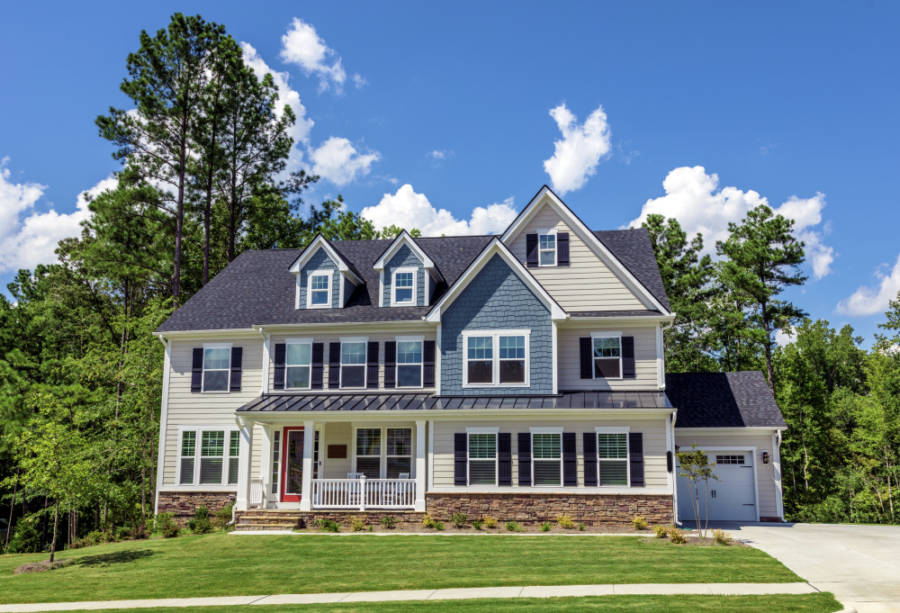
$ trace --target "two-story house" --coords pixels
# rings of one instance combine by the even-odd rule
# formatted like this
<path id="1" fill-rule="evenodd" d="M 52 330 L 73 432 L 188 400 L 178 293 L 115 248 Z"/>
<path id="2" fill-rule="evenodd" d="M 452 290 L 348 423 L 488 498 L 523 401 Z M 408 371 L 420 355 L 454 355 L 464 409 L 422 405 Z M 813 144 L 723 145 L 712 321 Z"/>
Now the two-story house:
<path id="1" fill-rule="evenodd" d="M 242 254 L 175 313 L 156 332 L 166 346 L 156 509 L 187 516 L 200 504 L 215 509 L 235 499 L 239 528 L 290 527 L 324 516 L 391 513 L 400 522 L 419 522 L 424 512 L 445 520 L 454 511 L 526 522 L 552 520 L 562 512 L 588 524 L 628 522 L 636 513 L 657 524 L 692 518 L 686 484 L 677 474 L 675 450 L 696 443 L 714 458 L 720 480 L 709 487 L 711 520 L 777 520 L 783 517 L 779 449 L 784 420 L 760 372 L 666 375 L 662 330 L 674 320 L 646 230 L 592 231 L 545 185 L 501 236 L 413 238 L 405 231 L 394 240 L 329 241 L 319 236 L 304 250 L 249 251 Z"/>

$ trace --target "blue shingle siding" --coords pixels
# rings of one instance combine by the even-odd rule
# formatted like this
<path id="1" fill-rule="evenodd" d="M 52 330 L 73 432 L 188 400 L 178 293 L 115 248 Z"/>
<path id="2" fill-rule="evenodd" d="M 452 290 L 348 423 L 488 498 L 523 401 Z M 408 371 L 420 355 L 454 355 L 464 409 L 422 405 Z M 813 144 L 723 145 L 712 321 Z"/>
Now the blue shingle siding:
<path id="1" fill-rule="evenodd" d="M 441 395 L 507 395 L 552 394 L 552 327 L 549 310 L 498 254 L 493 257 L 441 316 Z M 464 346 L 462 332 L 468 330 L 500 330 L 504 329 L 530 329 L 530 388 L 507 388 L 497 387 L 471 389 L 462 387 L 463 351 Z"/>
<path id="2" fill-rule="evenodd" d="M 340 289 L 341 275 L 337 267 L 325 250 L 320 248 L 310 259 L 301 270 L 300 279 L 300 288 L 299 309 L 306 309 L 307 299 L 308 277 L 309 273 L 327 270 L 333 270 L 331 283 L 332 293 L 332 308 L 339 308 L 343 306 L 340 303 Z"/>
<path id="3" fill-rule="evenodd" d="M 424 306 L 424 268 L 422 263 L 407 245 L 404 244 L 390 260 L 385 267 L 384 274 L 384 286 L 382 289 L 384 297 L 384 306 L 387 307 L 391 306 L 391 292 L 394 270 L 398 268 L 417 268 L 416 293 L 416 306 Z"/>

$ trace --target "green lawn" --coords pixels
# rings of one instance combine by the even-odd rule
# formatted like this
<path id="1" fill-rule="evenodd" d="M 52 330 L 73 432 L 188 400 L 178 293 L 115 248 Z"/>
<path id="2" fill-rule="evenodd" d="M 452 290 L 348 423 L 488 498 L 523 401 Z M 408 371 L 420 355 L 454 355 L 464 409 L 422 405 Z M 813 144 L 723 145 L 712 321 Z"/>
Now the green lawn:
<path id="1" fill-rule="evenodd" d="M 273 594 L 532 585 L 560 585 L 614 583 L 782 582 L 803 580 L 762 551 L 744 547 L 693 547 L 627 537 L 419 536 L 236 536 L 217 534 L 114 544 L 60 553 L 59 558 L 74 558 L 76 563 L 61 569 L 43 573 L 12 575 L 15 566 L 48 558 L 45 554 L 0 556 L 0 604 L 22 603 Z"/>
<path id="2" fill-rule="evenodd" d="M 499 613 L 692 613 L 700 612 L 725 613 L 830 613 L 843 609 L 842 605 L 828 592 L 803 595 L 743 596 L 619 596 L 537 599 L 486 599 L 435 601 L 411 601 L 399 602 L 299 605 L 267 605 L 261 609 L 256 605 L 216 607 L 160 608 L 140 609 L 141 613 L 259 613 L 393 613 L 469 613 L 473 611 Z M 107 613 L 132 613 L 134 609 L 109 609 Z"/>

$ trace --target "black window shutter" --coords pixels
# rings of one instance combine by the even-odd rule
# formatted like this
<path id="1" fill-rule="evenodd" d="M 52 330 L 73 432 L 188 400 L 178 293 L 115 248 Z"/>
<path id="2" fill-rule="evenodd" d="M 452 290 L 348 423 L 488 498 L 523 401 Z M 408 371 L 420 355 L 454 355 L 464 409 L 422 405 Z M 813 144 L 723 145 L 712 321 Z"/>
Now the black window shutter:
<path id="1" fill-rule="evenodd" d="M 454 486 L 466 486 L 468 477 L 467 456 L 467 433 L 455 433 L 454 442 L 454 454 L 455 458 L 454 467 Z"/>
<path id="2" fill-rule="evenodd" d="M 563 432 L 562 437 L 563 467 L 563 486 L 577 486 L 577 462 L 576 439 L 576 433 L 572 432 Z"/>
<path id="3" fill-rule="evenodd" d="M 565 232 L 559 232 L 557 235 L 557 265 L 562 266 L 570 266 L 569 234 Z"/>
<path id="4" fill-rule="evenodd" d="M 531 434 L 528 432 L 520 432 L 518 435 L 518 458 L 519 480 L 519 486 L 531 486 Z"/>
<path id="5" fill-rule="evenodd" d="M 497 437 L 498 459 L 498 486 L 512 486 L 512 463 L 511 440 L 511 433 L 498 433 Z"/>
<path id="6" fill-rule="evenodd" d="M 323 380 L 324 368 L 323 364 L 324 360 L 324 343 L 312 343 L 311 372 L 311 389 L 323 389 Z"/>
<path id="7" fill-rule="evenodd" d="M 580 379 L 593 379 L 592 348 L 592 339 L 588 337 L 579 338 L 580 342 Z"/>
<path id="8" fill-rule="evenodd" d="M 629 439 L 630 485 L 633 487 L 645 487 L 644 470 L 644 462 L 642 438 L 642 434 L 638 432 L 629 432 Z"/>
<path id="9" fill-rule="evenodd" d="M 634 337 L 630 336 L 624 336 L 622 339 L 622 375 L 624 379 L 636 379 L 636 372 L 634 348 Z"/>
<path id="10" fill-rule="evenodd" d="M 231 354 L 230 392 L 241 392 L 242 367 L 242 347 L 232 347 Z"/>
<path id="11" fill-rule="evenodd" d="M 583 432 L 584 475 L 585 487 L 595 487 L 598 485 L 597 456 L 598 445 L 597 444 L 597 436 L 595 432 Z"/>
<path id="12" fill-rule="evenodd" d="M 275 345 L 274 358 L 274 375 L 273 388 L 276 390 L 283 390 L 285 387 L 285 366 L 286 344 L 280 343 Z"/>
<path id="13" fill-rule="evenodd" d="M 329 389 L 340 389 L 340 370 L 341 348 L 341 342 L 333 342 L 329 344 Z"/>
<path id="14" fill-rule="evenodd" d="M 526 247 L 527 257 L 526 261 L 528 267 L 538 267 L 538 234 L 526 234 Z"/>
<path id="15" fill-rule="evenodd" d="M 392 389 L 396 387 L 396 341 L 387 341 L 385 344 L 385 367 L 384 384 L 385 388 Z"/>
<path id="16" fill-rule="evenodd" d="M 378 361 L 379 357 L 379 343 L 374 341 L 369 341 L 367 348 L 367 389 L 378 389 L 379 385 L 379 365 Z"/>
<path id="17" fill-rule="evenodd" d="M 667 472 L 671 473 L 672 471 L 673 473 L 673 455 L 672 451 L 667 451 Z"/>
<path id="18" fill-rule="evenodd" d="M 203 354 L 203 348 L 193 348 L 192 363 L 191 392 L 201 393 L 202 387 Z"/>
<path id="19" fill-rule="evenodd" d="M 425 340 L 423 346 L 423 387 L 435 387 L 435 360 L 436 342 L 433 340 Z"/>

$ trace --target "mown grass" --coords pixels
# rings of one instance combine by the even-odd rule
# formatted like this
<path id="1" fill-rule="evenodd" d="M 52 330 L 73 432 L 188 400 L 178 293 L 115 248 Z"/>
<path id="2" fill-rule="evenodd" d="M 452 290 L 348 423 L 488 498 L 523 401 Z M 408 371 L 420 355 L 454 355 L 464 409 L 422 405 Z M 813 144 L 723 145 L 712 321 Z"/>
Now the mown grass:
<path id="1" fill-rule="evenodd" d="M 237 536 L 216 534 L 113 544 L 59 553 L 59 558 L 73 558 L 76 562 L 62 569 L 36 574 L 12 575 L 18 565 L 47 558 L 45 554 L 0 556 L 0 604 L 218 596 L 538 585 L 561 585 L 625 583 L 777 582 L 802 581 L 799 577 L 764 552 L 747 547 L 687 547 L 629 537 L 475 536 Z"/>

